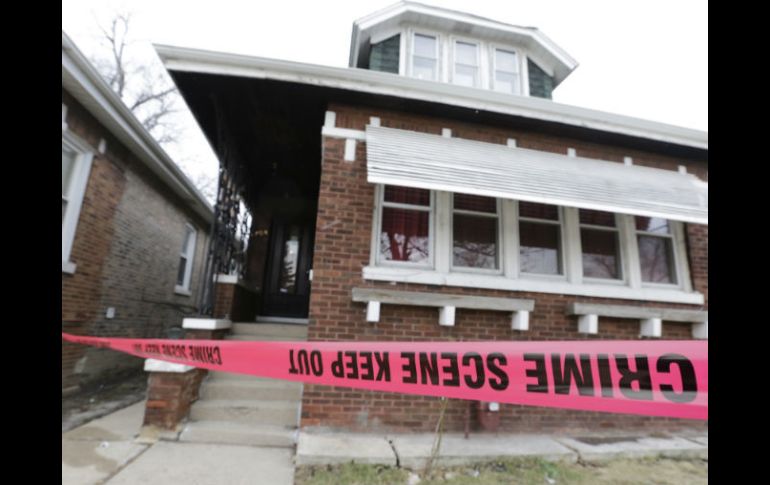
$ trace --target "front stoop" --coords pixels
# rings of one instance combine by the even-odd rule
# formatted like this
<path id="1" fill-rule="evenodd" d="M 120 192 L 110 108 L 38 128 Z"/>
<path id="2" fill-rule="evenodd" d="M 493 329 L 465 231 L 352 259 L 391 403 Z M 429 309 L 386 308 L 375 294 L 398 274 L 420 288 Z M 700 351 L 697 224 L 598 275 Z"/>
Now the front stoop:
<path id="1" fill-rule="evenodd" d="M 240 374 L 211 372 L 201 386 L 199 401 L 192 406 L 189 418 L 178 440 L 187 442 L 290 448 L 296 445 L 303 384 Z M 225 340 L 254 341 L 306 341 L 307 327 L 302 325 L 273 323 L 260 323 L 256 324 L 236 323 L 232 327 L 232 334 Z"/>

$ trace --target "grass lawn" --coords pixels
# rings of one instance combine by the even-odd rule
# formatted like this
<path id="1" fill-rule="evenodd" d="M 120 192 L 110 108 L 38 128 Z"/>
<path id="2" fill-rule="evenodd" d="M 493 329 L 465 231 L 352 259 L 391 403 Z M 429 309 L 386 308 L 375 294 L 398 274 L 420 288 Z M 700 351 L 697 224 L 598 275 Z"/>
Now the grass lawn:
<path id="1" fill-rule="evenodd" d="M 422 469 L 413 471 L 382 465 L 349 464 L 330 466 L 314 466 L 298 467 L 295 476 L 295 485 L 413 485 L 417 483 L 421 485 L 449 484 L 454 485 L 554 485 L 566 484 L 593 485 L 634 485 L 638 484 L 673 485 L 708 484 L 708 461 L 697 458 L 656 458 L 618 459 L 597 464 L 551 462 L 539 459 L 521 458 L 467 466 L 434 469 L 429 476 L 424 476 Z"/>

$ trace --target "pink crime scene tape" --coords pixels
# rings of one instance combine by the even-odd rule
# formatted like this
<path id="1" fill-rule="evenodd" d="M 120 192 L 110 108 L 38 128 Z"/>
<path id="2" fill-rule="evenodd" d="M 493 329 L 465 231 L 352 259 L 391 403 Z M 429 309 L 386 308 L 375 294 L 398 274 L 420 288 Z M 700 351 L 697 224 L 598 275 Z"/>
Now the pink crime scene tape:
<path id="1" fill-rule="evenodd" d="M 107 348 L 145 358 L 151 358 L 213 370 L 324 385 L 410 394 L 580 410 L 708 420 L 708 350 L 706 341 L 525 341 L 447 342 L 373 342 L 357 341 L 337 342 L 177 340 L 89 337 L 62 333 L 62 339 L 69 342 Z"/>

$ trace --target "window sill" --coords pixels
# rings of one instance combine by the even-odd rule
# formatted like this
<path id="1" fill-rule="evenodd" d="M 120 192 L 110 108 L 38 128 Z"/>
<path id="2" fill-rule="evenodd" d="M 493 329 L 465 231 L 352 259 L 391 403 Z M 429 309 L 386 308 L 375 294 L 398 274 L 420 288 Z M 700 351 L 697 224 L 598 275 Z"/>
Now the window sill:
<path id="1" fill-rule="evenodd" d="M 69 261 L 62 261 L 62 273 L 70 274 L 74 274 L 76 269 L 76 264 Z"/>
<path id="2" fill-rule="evenodd" d="M 411 269 L 388 267 L 379 267 L 365 266 L 363 270 L 363 278 L 367 280 L 414 283 L 449 286 L 547 293 L 651 301 L 692 304 L 704 304 L 704 297 L 701 293 L 684 291 L 677 289 L 643 288 L 636 289 L 618 285 L 582 284 L 575 284 L 564 281 L 552 281 L 525 279 L 513 279 L 497 276 L 463 273 L 441 273 L 417 268 Z"/>
<path id="3" fill-rule="evenodd" d="M 174 293 L 178 295 L 190 297 L 192 295 L 190 291 L 190 290 L 184 288 L 180 286 L 176 286 L 174 292 Z"/>

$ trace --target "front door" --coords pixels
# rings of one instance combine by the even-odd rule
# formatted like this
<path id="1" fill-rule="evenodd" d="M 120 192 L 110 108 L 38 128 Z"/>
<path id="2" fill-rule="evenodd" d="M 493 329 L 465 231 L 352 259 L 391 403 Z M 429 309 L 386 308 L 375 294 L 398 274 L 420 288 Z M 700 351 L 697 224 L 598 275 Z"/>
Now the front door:
<path id="1" fill-rule="evenodd" d="M 312 224 L 304 221 L 275 219 L 272 224 L 268 256 L 268 262 L 263 295 L 262 315 L 283 317 L 304 318 L 308 316 L 309 297 L 310 291 L 309 272 L 312 262 Z"/>

